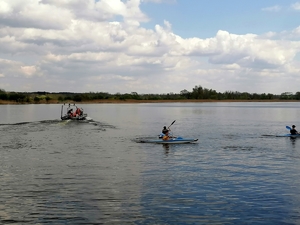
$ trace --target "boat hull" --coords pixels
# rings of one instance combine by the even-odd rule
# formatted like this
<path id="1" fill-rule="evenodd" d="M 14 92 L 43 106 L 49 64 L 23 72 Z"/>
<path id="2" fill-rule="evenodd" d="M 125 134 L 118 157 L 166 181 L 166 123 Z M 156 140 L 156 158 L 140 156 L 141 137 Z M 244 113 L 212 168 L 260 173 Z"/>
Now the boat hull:
<path id="1" fill-rule="evenodd" d="M 144 140 L 138 141 L 141 143 L 149 143 L 166 144 L 178 144 L 193 143 L 198 141 L 198 139 L 186 138 L 171 138 L 173 139 L 165 140 L 160 139 L 156 140 Z"/>
<path id="2" fill-rule="evenodd" d="M 71 117 L 68 115 L 63 116 L 62 115 L 61 120 L 85 120 L 87 116 L 87 114 L 83 114 L 82 116 Z"/>

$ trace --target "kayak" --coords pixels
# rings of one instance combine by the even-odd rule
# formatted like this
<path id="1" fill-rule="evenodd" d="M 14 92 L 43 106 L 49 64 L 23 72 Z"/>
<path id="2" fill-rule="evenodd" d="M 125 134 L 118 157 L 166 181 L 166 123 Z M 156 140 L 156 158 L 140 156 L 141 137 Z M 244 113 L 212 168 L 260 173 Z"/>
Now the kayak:
<path id="1" fill-rule="evenodd" d="M 300 134 L 293 134 L 287 133 L 289 134 L 281 134 L 275 136 L 277 137 L 300 137 Z M 288 131 L 292 130 L 292 128 L 288 126 L 286 126 L 286 129 L 290 130 Z"/>
<path id="2" fill-rule="evenodd" d="M 300 137 L 300 134 L 293 134 L 295 135 L 289 134 L 278 134 L 280 135 L 276 135 L 276 137 Z"/>
<path id="3" fill-rule="evenodd" d="M 168 140 L 157 139 L 153 140 L 140 140 L 139 143 L 150 143 L 167 144 L 178 144 L 191 143 L 199 141 L 197 140 L 199 139 L 187 138 L 178 137 L 176 138 L 172 138 Z"/>

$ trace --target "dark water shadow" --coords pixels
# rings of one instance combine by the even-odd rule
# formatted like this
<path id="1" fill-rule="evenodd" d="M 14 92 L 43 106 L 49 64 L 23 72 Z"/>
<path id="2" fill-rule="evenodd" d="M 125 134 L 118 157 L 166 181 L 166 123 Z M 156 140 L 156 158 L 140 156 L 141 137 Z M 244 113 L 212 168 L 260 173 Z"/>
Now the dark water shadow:
<path id="1" fill-rule="evenodd" d="M 167 156 L 169 154 L 170 146 L 169 144 L 162 144 L 164 151 L 165 155 Z"/>
<path id="2" fill-rule="evenodd" d="M 290 140 L 293 147 L 295 147 L 295 145 L 297 141 L 298 138 L 296 137 L 290 137 Z"/>

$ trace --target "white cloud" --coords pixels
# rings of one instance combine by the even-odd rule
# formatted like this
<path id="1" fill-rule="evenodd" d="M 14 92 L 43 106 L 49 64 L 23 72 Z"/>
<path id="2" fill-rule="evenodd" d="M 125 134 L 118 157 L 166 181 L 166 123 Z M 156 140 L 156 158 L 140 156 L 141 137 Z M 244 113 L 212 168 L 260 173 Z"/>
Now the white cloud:
<path id="1" fill-rule="evenodd" d="M 69 10 L 60 8 L 54 5 L 48 5 L 40 3 L 39 0 L 29 0 L 25 1 L 11 0 L 5 0 L 1 2 L 1 6 L 4 6 L 4 10 L 0 10 L 0 24 L 11 27 L 37 28 L 40 29 L 62 29 L 66 28 L 72 19 L 72 14 Z"/>
<path id="2" fill-rule="evenodd" d="M 2 77 L 7 77 L 5 78 L 13 77 L 17 77 L 21 78 L 24 77 L 29 78 L 35 76 L 42 76 L 42 72 L 40 70 L 37 66 L 30 66 L 23 64 L 25 63 L 10 60 L 0 59 L 0 64 Z"/>
<path id="3" fill-rule="evenodd" d="M 282 8 L 282 7 L 278 5 L 273 5 L 275 6 L 265 7 L 267 8 L 262 8 L 262 11 L 277 12 L 279 12 Z"/>
<path id="4" fill-rule="evenodd" d="M 291 5 L 292 9 L 299 11 L 300 9 L 300 2 L 297 2 Z"/>
<path id="5" fill-rule="evenodd" d="M 37 66 L 21 66 L 20 71 L 21 69 L 21 71 L 24 75 L 26 77 L 31 77 L 40 73 L 38 73 L 38 68 L 35 67 Z"/>
<path id="6" fill-rule="evenodd" d="M 277 79 L 281 83 L 290 82 L 293 76 L 299 76 L 299 62 L 296 58 L 300 54 L 299 27 L 291 31 L 286 31 L 279 33 L 271 32 L 261 35 L 251 34 L 237 35 L 224 30 L 219 30 L 215 36 L 206 39 L 196 38 L 184 38 L 173 32 L 171 23 L 165 20 L 163 25 L 158 24 L 152 29 L 143 28 L 140 23 L 148 20 L 147 16 L 140 10 L 140 3 L 146 1 L 134 0 L 123 1 L 119 0 L 102 0 L 96 2 L 92 0 L 30 0 L 26 1 L 6 0 L 0 2 L 0 44 L 1 48 L 0 63 L 1 84 L 11 85 L 12 90 L 27 90 L 63 91 L 106 91 L 111 93 L 120 92 L 157 93 L 178 92 L 184 89 L 190 90 L 196 85 L 200 84 L 206 87 L 222 91 L 230 89 L 237 90 L 251 89 L 248 84 L 252 84 L 253 92 L 258 91 L 262 88 L 273 90 L 267 83 L 271 77 Z M 260 82 L 267 85 L 256 85 Z"/>
<path id="7" fill-rule="evenodd" d="M 12 13 L 12 8 L 7 2 L 3 1 L 1 1 L 0 4 L 0 14 L 7 14 Z"/>

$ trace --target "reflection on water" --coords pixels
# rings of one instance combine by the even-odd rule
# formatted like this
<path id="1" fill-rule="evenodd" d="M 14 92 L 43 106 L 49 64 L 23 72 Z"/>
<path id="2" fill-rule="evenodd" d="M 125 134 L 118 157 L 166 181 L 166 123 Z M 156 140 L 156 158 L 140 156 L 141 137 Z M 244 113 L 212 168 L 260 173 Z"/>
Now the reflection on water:
<path id="1" fill-rule="evenodd" d="M 162 144 L 163 147 L 165 151 L 165 154 L 168 155 L 170 147 L 169 144 Z"/>
<path id="2" fill-rule="evenodd" d="M 290 137 L 290 140 L 293 147 L 297 146 L 296 145 L 296 142 L 298 138 L 296 137 Z"/>
<path id="3" fill-rule="evenodd" d="M 93 119 L 86 121 L 62 121 L 56 118 L 51 118 L 56 110 L 55 106 L 36 106 L 38 110 L 45 114 L 36 118 L 30 113 L 36 114 L 35 106 L 25 106 L 17 111 L 0 106 L 0 112 L 14 112 L 1 117 L 0 128 L 0 188 L 1 192 L 0 205 L 0 224 L 273 224 L 300 224 L 299 178 L 300 164 L 299 139 L 276 137 L 276 134 L 285 133 L 285 126 L 298 118 L 291 116 L 289 122 L 280 116 L 295 110 L 290 103 L 288 106 L 271 104 L 264 107 L 260 104 L 251 103 L 251 107 L 243 104 L 177 104 L 95 105 L 87 105 L 84 109 Z M 165 144 L 137 143 L 136 139 L 157 137 L 160 132 L 162 125 L 171 123 L 175 119 L 172 130 L 176 136 L 199 138 L 199 144 Z M 173 113 L 170 121 L 170 109 Z"/>

